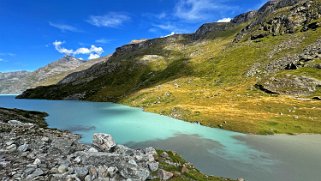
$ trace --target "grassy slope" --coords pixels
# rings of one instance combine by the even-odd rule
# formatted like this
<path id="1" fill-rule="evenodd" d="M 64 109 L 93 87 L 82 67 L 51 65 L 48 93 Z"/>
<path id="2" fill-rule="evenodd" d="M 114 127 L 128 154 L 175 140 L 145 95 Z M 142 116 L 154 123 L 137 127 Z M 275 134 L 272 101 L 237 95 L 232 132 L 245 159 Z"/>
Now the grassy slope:
<path id="1" fill-rule="evenodd" d="M 131 94 L 121 100 L 120 102 L 137 107 L 142 107 L 147 111 L 159 113 L 179 118 L 188 121 L 198 121 L 205 125 L 213 127 L 220 127 L 231 130 L 248 133 L 262 134 L 285 133 L 321 133 L 321 101 L 301 100 L 286 96 L 281 96 L 269 95 L 252 88 L 256 82 L 256 78 L 249 78 L 245 76 L 246 73 L 254 63 L 267 64 L 270 60 L 267 55 L 271 52 L 276 45 L 289 40 L 294 37 L 304 40 L 296 46 L 282 51 L 274 55 L 273 59 L 286 55 L 301 52 L 303 48 L 316 41 L 321 35 L 321 29 L 316 31 L 301 32 L 294 35 L 286 35 L 274 37 L 268 37 L 259 42 L 245 42 L 229 47 L 232 40 L 233 36 L 226 36 L 229 38 L 220 38 L 201 44 L 197 44 L 187 47 L 185 52 L 194 52 L 198 50 L 202 50 L 200 54 L 190 59 L 188 65 L 191 70 L 191 74 L 179 77 L 173 80 L 166 82 L 162 82 L 157 85 L 147 88 Z M 321 79 L 320 74 L 320 70 L 313 68 L 304 68 L 292 71 L 282 71 L 277 74 L 302 74 Z"/>

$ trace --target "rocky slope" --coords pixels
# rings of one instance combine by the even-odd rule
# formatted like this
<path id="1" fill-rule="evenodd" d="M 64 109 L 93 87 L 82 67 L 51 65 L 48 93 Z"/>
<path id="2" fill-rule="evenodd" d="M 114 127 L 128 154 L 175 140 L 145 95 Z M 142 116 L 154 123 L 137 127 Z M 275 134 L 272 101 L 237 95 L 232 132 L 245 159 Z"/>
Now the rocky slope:
<path id="1" fill-rule="evenodd" d="M 105 61 L 108 57 L 87 61 L 83 61 L 70 56 L 66 56 L 62 58 L 41 68 L 40 68 L 33 72 L 21 71 L 16 72 L 0 73 L 0 94 L 15 94 L 20 93 L 30 88 L 33 88 L 39 86 L 44 86 L 58 83 L 61 80 L 70 73 L 83 70 L 88 68 L 93 65 L 99 62 Z"/>
<path id="2" fill-rule="evenodd" d="M 257 11 L 253 11 L 237 16 L 229 23 L 209 23 L 202 26 L 193 34 L 176 35 L 129 44 L 116 49 L 115 53 L 110 57 L 109 61 L 92 67 L 83 71 L 69 75 L 58 84 L 29 90 L 18 97 L 22 98 L 75 99 L 98 101 L 110 101 L 123 103 L 188 121 L 196 121 L 209 126 L 222 128 L 237 131 L 261 134 L 286 133 L 300 133 L 304 132 L 321 133 L 321 103 L 318 99 L 321 93 L 320 75 L 321 0 L 278 0 L 270 1 Z"/>
<path id="3" fill-rule="evenodd" d="M 40 128 L 32 118 L 42 118 L 47 115 L 42 113 L 23 111 L 19 109 L 20 116 L 16 114 L 18 110 L 0 109 L 0 174 L 1 180 L 67 180 L 83 180 L 87 181 L 96 180 L 135 180 L 140 181 L 147 180 L 206 180 L 221 181 L 230 179 L 219 178 L 203 175 L 190 164 L 186 162 L 176 154 L 172 152 L 158 151 L 151 147 L 143 149 L 132 149 L 125 146 L 116 144 L 112 137 L 107 134 L 93 134 L 93 145 L 86 145 L 78 142 L 79 136 L 69 132 L 43 128 Z M 9 118 L 16 118 L 20 118 L 25 123 Z M 27 113 L 29 118 L 25 120 Z"/>

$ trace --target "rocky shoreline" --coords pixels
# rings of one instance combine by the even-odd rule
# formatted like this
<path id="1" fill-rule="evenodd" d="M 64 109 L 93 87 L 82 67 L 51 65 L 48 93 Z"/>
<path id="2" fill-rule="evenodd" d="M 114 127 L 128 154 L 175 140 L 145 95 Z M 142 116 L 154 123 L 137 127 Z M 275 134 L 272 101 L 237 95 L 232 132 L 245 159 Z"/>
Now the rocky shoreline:
<path id="1" fill-rule="evenodd" d="M 0 177 L 2 181 L 13 180 L 82 180 L 88 181 L 95 180 L 180 180 L 230 180 L 203 175 L 189 163 L 186 162 L 175 153 L 173 152 L 158 151 L 151 147 L 142 149 L 132 149 L 123 145 L 116 144 L 111 135 L 100 133 L 93 134 L 93 145 L 82 144 L 78 142 L 80 136 L 66 131 L 44 128 L 34 123 L 27 122 L 23 122 L 19 120 L 7 120 L 10 116 L 5 117 L 3 113 L 0 118 Z M 32 115 L 40 113 L 32 112 Z M 11 110 L 6 109 L 7 113 Z"/>

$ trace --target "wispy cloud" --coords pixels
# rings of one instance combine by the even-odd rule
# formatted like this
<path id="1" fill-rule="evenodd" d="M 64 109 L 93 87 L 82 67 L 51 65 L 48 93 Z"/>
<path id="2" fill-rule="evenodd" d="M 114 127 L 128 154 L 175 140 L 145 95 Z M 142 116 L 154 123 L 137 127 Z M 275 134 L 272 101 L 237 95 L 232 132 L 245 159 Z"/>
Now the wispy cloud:
<path id="1" fill-rule="evenodd" d="M 219 12 L 225 11 L 231 9 L 232 7 L 227 6 L 222 3 L 221 0 L 214 1 L 212 0 L 179 0 L 175 8 L 175 15 L 179 18 L 188 21 L 203 21 L 208 19 L 212 17 L 214 12 L 216 14 Z"/>
<path id="2" fill-rule="evenodd" d="M 89 48 L 82 47 L 75 50 L 71 49 L 67 49 L 61 46 L 66 42 L 60 41 L 54 41 L 53 44 L 56 50 L 60 53 L 68 55 L 77 55 L 81 54 L 85 55 L 89 55 L 88 59 L 90 59 L 99 58 L 104 51 L 102 47 L 96 47 L 95 45 L 91 45 L 91 47 Z"/>
<path id="3" fill-rule="evenodd" d="M 216 22 L 229 22 L 233 19 L 231 18 L 223 18 L 221 19 L 220 19 Z"/>
<path id="4" fill-rule="evenodd" d="M 63 32 L 69 31 L 74 32 L 79 32 L 81 31 L 77 28 L 73 26 L 66 24 L 61 24 L 57 23 L 49 22 L 49 25 L 62 31 Z"/>
<path id="5" fill-rule="evenodd" d="M 4 61 L 4 59 L 0 58 L 0 62 Z"/>
<path id="6" fill-rule="evenodd" d="M 111 12 L 107 14 L 102 16 L 90 16 L 87 22 L 95 26 L 100 27 L 106 27 L 115 28 L 120 26 L 125 22 L 126 22 L 130 20 L 130 18 L 127 14 L 123 13 Z"/>
<path id="7" fill-rule="evenodd" d="M 12 57 L 17 55 L 13 53 L 10 53 L 0 52 L 0 56 L 11 56 Z"/>
<path id="8" fill-rule="evenodd" d="M 106 44 L 110 42 L 112 40 L 104 39 L 106 38 L 103 38 L 95 40 L 96 43 L 102 44 Z"/>
<path id="9" fill-rule="evenodd" d="M 171 23 L 167 23 L 163 24 L 157 24 L 151 25 L 154 27 L 149 30 L 150 31 L 152 32 L 156 30 L 155 28 L 168 31 L 169 32 L 184 33 L 188 31 L 184 28 L 186 27 L 183 28 L 177 25 L 175 25 Z"/>

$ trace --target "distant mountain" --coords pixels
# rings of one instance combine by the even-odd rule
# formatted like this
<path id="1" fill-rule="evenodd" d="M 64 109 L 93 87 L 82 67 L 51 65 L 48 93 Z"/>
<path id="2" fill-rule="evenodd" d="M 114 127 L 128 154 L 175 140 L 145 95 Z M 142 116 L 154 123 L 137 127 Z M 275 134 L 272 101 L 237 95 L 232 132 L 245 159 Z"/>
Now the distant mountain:
<path id="1" fill-rule="evenodd" d="M 105 61 L 105 58 L 96 59 L 88 61 L 84 61 L 70 56 L 66 56 L 62 58 L 52 63 L 51 63 L 44 67 L 40 68 L 33 72 L 21 71 L 4 73 L 0 73 L 0 94 L 16 94 L 21 93 L 29 88 L 33 88 L 39 86 L 44 86 L 51 85 L 57 83 L 69 74 L 74 72 L 79 71 L 86 69 L 95 64 L 99 62 Z"/>
<path id="2" fill-rule="evenodd" d="M 118 48 L 108 61 L 93 66 L 88 69 L 68 75 L 56 85 L 35 88 L 24 92 L 19 98 L 72 99 L 99 101 L 110 101 L 124 103 L 132 106 L 141 107 L 148 111 L 160 113 L 184 120 L 196 121 L 209 126 L 223 128 L 237 131 L 263 134 L 282 133 L 299 133 L 306 132 L 321 133 L 321 70 L 321 0 L 274 0 L 268 2 L 258 10 L 245 13 L 238 16 L 228 23 L 208 23 L 201 26 L 194 34 L 178 34 L 162 38 L 140 41 L 136 41 Z"/>

